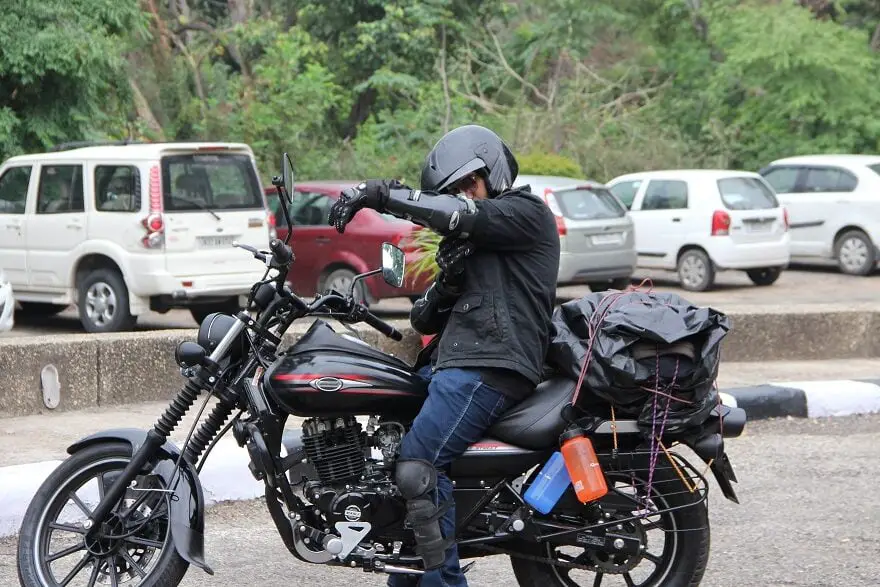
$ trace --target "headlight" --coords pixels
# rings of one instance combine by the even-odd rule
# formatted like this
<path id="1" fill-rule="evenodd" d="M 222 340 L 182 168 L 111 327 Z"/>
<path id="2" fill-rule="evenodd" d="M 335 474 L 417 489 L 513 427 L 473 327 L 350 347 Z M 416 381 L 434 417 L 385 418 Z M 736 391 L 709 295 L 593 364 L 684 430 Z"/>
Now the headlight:
<path id="1" fill-rule="evenodd" d="M 224 337 L 230 330 L 238 319 L 230 315 L 218 312 L 210 314 L 205 317 L 200 326 L 197 339 L 198 344 L 205 348 L 209 355 L 213 352 Z M 236 359 L 240 357 L 245 347 L 245 335 L 243 331 L 238 341 L 234 341 L 229 350 L 229 358 Z"/>

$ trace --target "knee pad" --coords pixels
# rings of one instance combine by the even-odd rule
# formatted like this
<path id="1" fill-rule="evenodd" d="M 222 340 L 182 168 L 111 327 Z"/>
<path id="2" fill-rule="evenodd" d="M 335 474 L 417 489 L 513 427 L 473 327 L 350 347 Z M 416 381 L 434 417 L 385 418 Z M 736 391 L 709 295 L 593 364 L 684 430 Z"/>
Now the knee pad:
<path id="1" fill-rule="evenodd" d="M 404 499 L 409 500 L 425 496 L 437 487 L 437 472 L 433 464 L 425 460 L 417 459 L 399 459 L 396 464 L 395 479 L 398 489 Z"/>
<path id="2" fill-rule="evenodd" d="M 440 529 L 439 520 L 448 508 L 435 505 L 433 498 L 430 494 L 437 486 L 437 473 L 435 467 L 428 461 L 416 459 L 403 459 L 397 461 L 395 477 L 398 489 L 402 497 L 406 500 L 407 520 L 412 528 L 416 542 L 416 551 L 422 558 L 426 570 L 441 567 L 445 559 L 445 551 L 454 542 L 454 536 L 444 540 Z"/>

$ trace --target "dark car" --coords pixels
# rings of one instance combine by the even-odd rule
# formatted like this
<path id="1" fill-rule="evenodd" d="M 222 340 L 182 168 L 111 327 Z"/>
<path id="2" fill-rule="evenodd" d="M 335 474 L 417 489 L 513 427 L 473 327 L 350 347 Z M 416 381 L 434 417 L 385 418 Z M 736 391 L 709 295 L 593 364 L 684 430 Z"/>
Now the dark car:
<path id="1" fill-rule="evenodd" d="M 381 267 L 381 244 L 388 241 L 406 251 L 408 265 L 418 258 L 418 253 L 407 242 L 408 237 L 420 227 L 408 221 L 367 209 L 362 209 L 348 225 L 343 235 L 326 223 L 330 208 L 343 189 L 354 186 L 358 182 L 339 180 L 295 183 L 290 214 L 294 230 L 290 241 L 296 256 L 296 261 L 287 281 L 298 295 L 311 296 L 330 287 L 346 292 L 354 275 Z M 378 274 L 362 281 L 358 297 L 369 304 L 386 298 L 403 297 L 415 299 L 425 291 L 431 283 L 426 275 L 414 276 L 408 272 L 401 288 L 389 286 Z M 280 209 L 276 191 L 273 187 L 265 189 L 279 238 L 286 238 L 288 230 L 283 213 Z"/>

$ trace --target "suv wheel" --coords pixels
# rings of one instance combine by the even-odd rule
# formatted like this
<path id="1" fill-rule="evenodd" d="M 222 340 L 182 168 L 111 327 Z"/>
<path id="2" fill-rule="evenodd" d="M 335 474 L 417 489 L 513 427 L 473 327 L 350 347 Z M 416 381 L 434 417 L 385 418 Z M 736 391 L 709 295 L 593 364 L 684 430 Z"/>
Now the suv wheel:
<path id="1" fill-rule="evenodd" d="M 225 301 L 206 304 L 202 304 L 194 305 L 189 308 L 191 314 L 194 320 L 200 325 L 208 315 L 218 312 L 235 316 L 241 309 L 237 297 L 233 297 Z"/>
<path id="2" fill-rule="evenodd" d="M 768 267 L 764 268 L 752 269 L 745 271 L 750 280 L 757 286 L 769 286 L 776 282 L 782 273 L 782 269 L 778 267 Z"/>
<path id="3" fill-rule="evenodd" d="M 846 274 L 853 275 L 865 276 L 873 271 L 876 261 L 873 242 L 866 234 L 858 230 L 852 230 L 841 235 L 835 243 L 834 250 L 838 265 L 841 271 Z"/>
<path id="4" fill-rule="evenodd" d="M 331 288 L 336 290 L 345 295 L 351 286 L 352 281 L 357 274 L 353 270 L 345 268 L 340 268 L 329 273 L 319 284 L 318 289 L 320 294 Z M 354 299 L 363 304 L 369 307 L 370 301 L 364 284 L 362 280 L 356 285 L 354 293 Z"/>
<path id="5" fill-rule="evenodd" d="M 88 332 L 115 332 L 131 330 L 137 319 L 130 314 L 127 288 L 121 275 L 116 270 L 102 268 L 90 271 L 78 284 L 78 308 L 79 316 L 84 328 Z"/>
<path id="6" fill-rule="evenodd" d="M 705 291 L 709 289 L 713 286 L 715 279 L 715 270 L 713 265 L 707 254 L 703 251 L 699 249 L 691 249 L 684 252 L 679 259 L 677 271 L 681 284 L 682 288 L 688 291 Z"/>
<path id="7" fill-rule="evenodd" d="M 606 291 L 610 289 L 617 290 L 625 290 L 631 283 L 631 278 L 617 278 L 608 281 L 598 282 L 588 282 L 587 284 L 592 292 L 599 292 Z"/>

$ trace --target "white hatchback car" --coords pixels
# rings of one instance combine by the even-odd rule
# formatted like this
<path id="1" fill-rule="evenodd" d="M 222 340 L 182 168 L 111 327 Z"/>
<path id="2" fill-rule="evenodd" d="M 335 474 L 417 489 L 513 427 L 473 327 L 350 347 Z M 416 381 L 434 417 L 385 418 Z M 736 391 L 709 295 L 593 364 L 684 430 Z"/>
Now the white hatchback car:
<path id="1" fill-rule="evenodd" d="M 773 284 L 790 261 L 787 213 L 779 203 L 771 187 L 757 173 L 731 170 L 667 170 L 628 174 L 615 178 L 607 183 L 612 192 L 628 207 L 634 223 L 639 266 L 677 271 L 683 288 L 692 291 L 705 291 L 713 286 L 717 271 L 732 269 L 745 271 L 754 284 L 764 286 Z"/>
<path id="2" fill-rule="evenodd" d="M 791 226 L 791 255 L 793 261 L 809 264 L 823 265 L 836 263 L 842 272 L 853 275 L 867 275 L 873 271 L 880 257 L 880 165 L 880 155 L 807 155 L 776 160 L 759 172 L 774 189 L 789 214 Z"/>
<path id="3" fill-rule="evenodd" d="M 231 248 L 233 240 L 265 248 L 274 231 L 251 149 L 243 143 L 156 143 L 90 146 L 10 158 L 0 166 L 0 265 L 5 271 L 23 311 L 45 315 L 57 313 L 71 304 L 77 304 L 82 325 L 88 332 L 109 332 L 129 329 L 141 313 L 187 307 L 197 321 L 213 311 L 235 312 L 265 269 L 244 251 Z"/>

